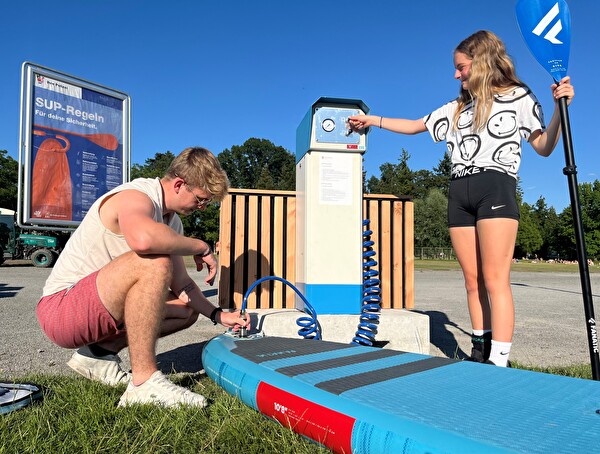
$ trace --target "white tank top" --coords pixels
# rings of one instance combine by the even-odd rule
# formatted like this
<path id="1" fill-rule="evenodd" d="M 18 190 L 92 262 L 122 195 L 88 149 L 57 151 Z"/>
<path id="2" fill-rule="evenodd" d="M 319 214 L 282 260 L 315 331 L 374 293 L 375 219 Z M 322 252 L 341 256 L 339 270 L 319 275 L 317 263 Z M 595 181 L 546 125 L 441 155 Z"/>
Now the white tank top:
<path id="1" fill-rule="evenodd" d="M 140 178 L 116 187 L 95 201 L 79 226 L 71 236 L 56 263 L 43 289 L 43 296 L 48 296 L 73 285 L 83 278 L 100 269 L 122 254 L 131 250 L 127 244 L 123 235 L 117 235 L 105 228 L 100 219 L 99 208 L 103 200 L 109 196 L 124 190 L 136 190 L 145 194 L 151 199 L 154 206 L 153 220 L 166 224 L 178 233 L 183 235 L 183 227 L 179 216 L 173 212 L 163 219 L 163 196 L 160 179 Z"/>

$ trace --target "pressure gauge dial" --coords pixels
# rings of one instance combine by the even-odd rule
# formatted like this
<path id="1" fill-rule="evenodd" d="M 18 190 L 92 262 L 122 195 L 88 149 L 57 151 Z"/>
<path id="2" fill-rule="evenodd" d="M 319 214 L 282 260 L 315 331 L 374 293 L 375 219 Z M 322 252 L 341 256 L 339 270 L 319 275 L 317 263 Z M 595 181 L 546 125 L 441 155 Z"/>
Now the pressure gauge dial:
<path id="1" fill-rule="evenodd" d="M 322 127 L 324 131 L 329 132 L 333 131 L 335 128 L 335 123 L 331 118 L 327 118 L 322 121 Z"/>

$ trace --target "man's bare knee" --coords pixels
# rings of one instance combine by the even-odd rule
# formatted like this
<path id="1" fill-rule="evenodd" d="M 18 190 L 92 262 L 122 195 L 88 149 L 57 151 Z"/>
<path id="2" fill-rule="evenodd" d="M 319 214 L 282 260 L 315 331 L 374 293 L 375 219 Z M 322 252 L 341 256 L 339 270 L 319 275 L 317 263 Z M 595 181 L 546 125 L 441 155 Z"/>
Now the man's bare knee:
<path id="1" fill-rule="evenodd" d="M 170 256 L 163 255 L 149 256 L 141 256 L 133 252 L 128 252 L 117 258 L 101 270 L 97 278 L 97 287 L 100 298 L 111 314 L 118 320 L 123 316 L 122 312 L 127 296 L 136 286 L 157 295 L 165 294 L 172 280 L 173 266 Z"/>

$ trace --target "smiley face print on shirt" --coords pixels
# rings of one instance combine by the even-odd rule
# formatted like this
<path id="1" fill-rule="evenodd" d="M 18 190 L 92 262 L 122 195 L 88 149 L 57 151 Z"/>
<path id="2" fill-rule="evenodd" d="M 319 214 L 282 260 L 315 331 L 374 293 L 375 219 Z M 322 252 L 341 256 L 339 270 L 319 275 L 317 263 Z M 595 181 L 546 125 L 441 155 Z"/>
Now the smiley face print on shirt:
<path id="1" fill-rule="evenodd" d="M 487 131 L 493 138 L 501 139 L 513 136 L 517 130 L 517 120 L 515 111 L 507 110 L 499 112 L 490 117 L 487 124 Z"/>
<path id="2" fill-rule="evenodd" d="M 510 91 L 496 95 L 490 110 L 488 120 L 481 129 L 476 130 L 473 124 L 474 114 L 474 102 L 466 105 L 455 120 L 455 113 L 459 103 L 455 100 L 439 108 L 423 119 L 433 139 L 437 142 L 445 140 L 447 144 L 447 151 L 451 155 L 453 170 L 471 168 L 491 169 L 506 173 L 516 178 L 522 156 L 522 140 L 527 141 L 534 131 L 545 129 L 541 106 L 531 91 L 526 87 L 517 87 Z"/>

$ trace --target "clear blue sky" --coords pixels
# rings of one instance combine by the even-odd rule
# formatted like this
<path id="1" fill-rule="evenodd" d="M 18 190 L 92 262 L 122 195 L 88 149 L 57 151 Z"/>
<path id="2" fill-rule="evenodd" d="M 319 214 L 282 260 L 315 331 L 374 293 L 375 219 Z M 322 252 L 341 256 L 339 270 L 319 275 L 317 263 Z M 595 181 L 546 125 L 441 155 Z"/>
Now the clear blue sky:
<path id="1" fill-rule="evenodd" d="M 463 38 L 480 29 L 494 30 L 504 41 L 521 77 L 539 97 L 548 121 L 553 108 L 549 87 L 552 79 L 530 54 L 518 29 L 512 0 L 353 1 L 287 0 L 246 1 L 159 0 L 29 0 L 3 2 L 1 15 L 0 146 L 17 160 L 21 63 L 28 61 L 128 93 L 132 100 L 132 162 L 142 164 L 158 152 L 178 152 L 190 145 L 205 146 L 217 154 L 252 137 L 265 138 L 295 154 L 296 129 L 312 103 L 322 96 L 362 99 L 374 114 L 392 117 L 419 118 L 456 96 L 459 84 L 453 78 L 452 50 Z M 600 40 L 600 1 L 571 0 L 572 32 L 569 70 L 577 95 L 569 110 L 579 183 L 600 179 L 597 132 L 600 106 L 598 47 Z M 434 168 L 445 153 L 445 144 L 434 144 L 428 134 L 407 137 L 375 129 L 369 136 L 364 166 L 369 176 L 379 176 L 379 166 L 386 162 L 397 163 L 403 147 L 411 154 L 409 165 L 413 170 Z M 561 173 L 565 163 L 562 141 L 550 158 L 541 158 L 527 144 L 520 173 L 526 203 L 534 203 L 541 195 L 560 212 L 570 203 L 566 177 Z"/>

